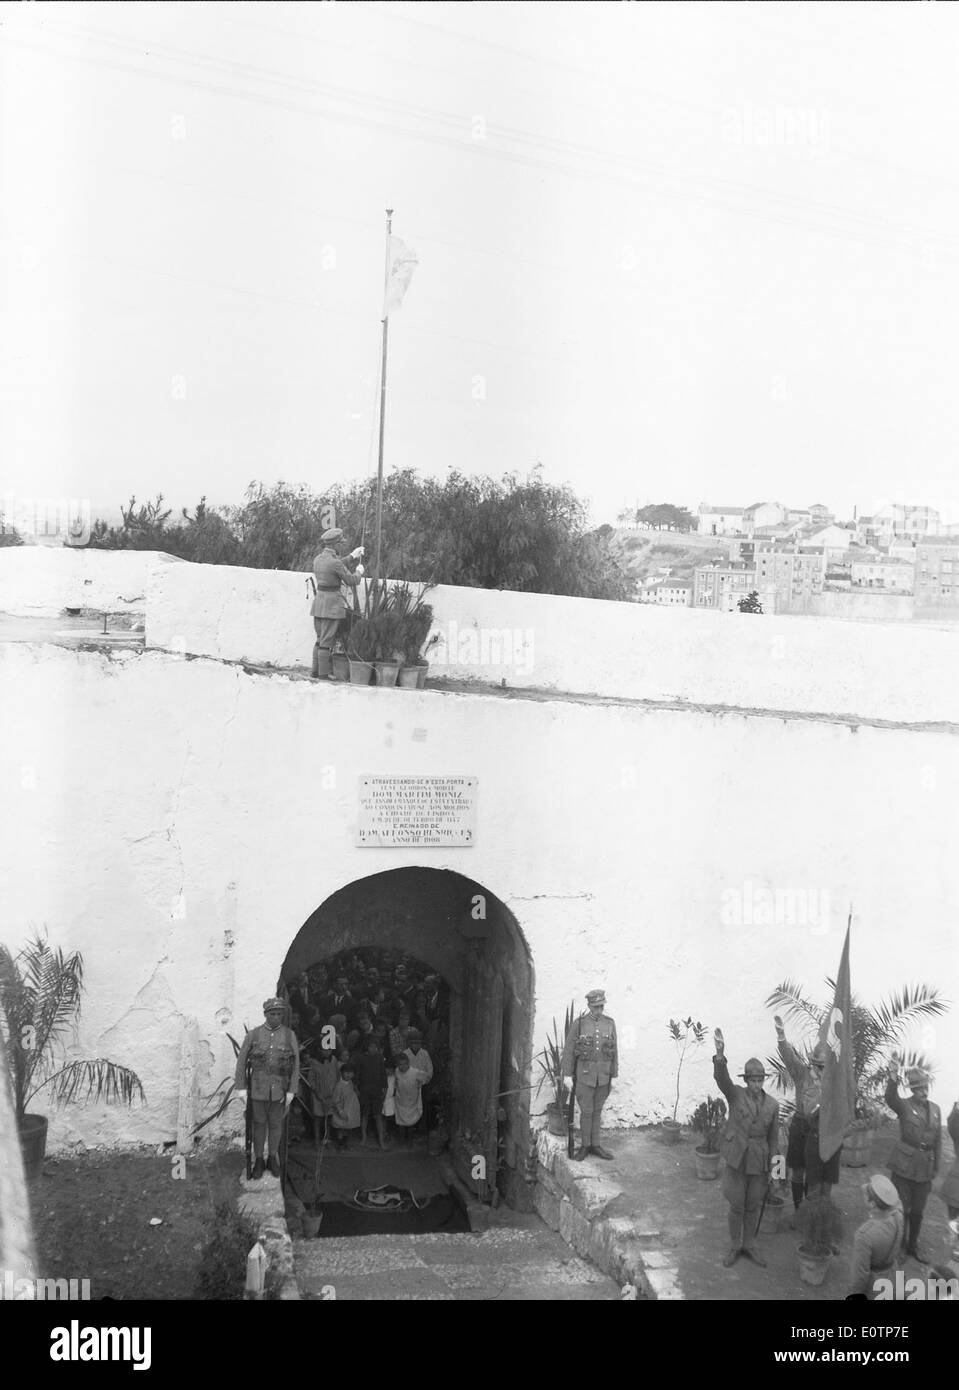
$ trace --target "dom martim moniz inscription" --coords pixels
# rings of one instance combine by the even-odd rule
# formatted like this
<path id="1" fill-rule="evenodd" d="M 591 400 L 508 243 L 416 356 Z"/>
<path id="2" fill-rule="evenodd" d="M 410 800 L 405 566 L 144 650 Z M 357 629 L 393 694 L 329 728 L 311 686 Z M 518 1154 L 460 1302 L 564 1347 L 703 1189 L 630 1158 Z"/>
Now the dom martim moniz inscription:
<path id="1" fill-rule="evenodd" d="M 361 847 L 466 847 L 474 844 L 477 778 L 458 776 L 362 776 L 359 780 L 359 803 L 357 844 Z"/>

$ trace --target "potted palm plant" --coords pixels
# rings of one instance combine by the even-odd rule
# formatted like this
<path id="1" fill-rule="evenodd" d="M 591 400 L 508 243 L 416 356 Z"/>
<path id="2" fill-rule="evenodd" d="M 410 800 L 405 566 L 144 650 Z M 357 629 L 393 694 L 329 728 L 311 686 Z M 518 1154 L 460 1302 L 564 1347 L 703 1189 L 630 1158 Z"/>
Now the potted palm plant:
<path id="1" fill-rule="evenodd" d="M 434 586 L 430 584 L 421 586 L 419 593 L 414 595 L 412 586 L 404 581 L 393 585 L 391 600 L 393 607 L 401 618 L 403 635 L 403 665 L 399 674 L 399 684 L 404 688 L 424 688 L 429 663 L 424 654 L 439 641 L 439 633 L 428 639 L 434 616 L 433 607 L 425 601 L 425 594 Z"/>
<path id="2" fill-rule="evenodd" d="M 726 1115 L 726 1106 L 724 1101 L 718 1098 L 709 1097 L 699 1104 L 689 1119 L 689 1124 L 693 1131 L 700 1135 L 701 1141 L 695 1150 L 696 1175 L 702 1180 L 713 1180 L 718 1176 L 720 1159 L 719 1142 Z"/>
<path id="3" fill-rule="evenodd" d="M 47 1116 L 27 1111 L 28 1105 L 46 1088 L 56 1105 L 85 1100 L 130 1105 L 145 1098 L 141 1083 L 134 1071 L 105 1058 L 63 1061 L 63 1047 L 79 1021 L 83 981 L 83 961 L 79 951 L 65 956 L 61 948 L 53 951 L 42 934 L 37 933 L 16 956 L 0 944 L 0 1008 L 24 1165 L 28 1180 L 40 1175 L 45 1154 L 48 1123 Z"/>
<path id="4" fill-rule="evenodd" d="M 826 1278 L 831 1257 L 838 1254 L 843 1232 L 842 1216 L 828 1196 L 818 1193 L 805 1199 L 799 1208 L 797 1221 L 801 1234 L 798 1256 L 801 1280 L 805 1283 L 816 1286 L 821 1285 Z"/>
<path id="5" fill-rule="evenodd" d="M 689 1047 L 702 1045 L 706 1036 L 706 1026 L 694 1021 L 691 1016 L 684 1020 L 668 1020 L 669 1034 L 677 1052 L 676 1093 L 672 1117 L 662 1121 L 663 1138 L 666 1143 L 675 1144 L 680 1140 L 681 1126 L 676 1119 L 679 1103 L 681 1070 Z"/>
<path id="6" fill-rule="evenodd" d="M 882 1099 L 888 1070 L 888 1058 L 893 1048 L 903 1053 L 903 1038 L 919 1019 L 943 1015 L 948 1007 L 934 986 L 907 986 L 870 1008 L 853 997 L 853 1064 L 856 1088 L 855 1118 L 844 1142 L 841 1161 L 844 1166 L 864 1166 L 869 1163 L 872 1135 L 882 1122 L 884 1112 Z M 830 1008 L 835 990 L 834 982 L 828 978 L 825 983 L 830 1003 L 822 1006 L 815 1004 L 800 985 L 788 979 L 777 986 L 765 1003 L 775 1012 L 781 1012 L 812 1030 L 803 1047 L 808 1057 Z M 767 1065 L 780 1092 L 788 1093 L 792 1084 L 781 1057 L 777 1055 L 767 1058 Z M 934 1069 L 930 1060 L 919 1052 L 907 1051 L 903 1060 L 903 1067 L 920 1067 L 932 1074 Z"/>
<path id="7" fill-rule="evenodd" d="M 563 1076 L 562 1061 L 566 1040 L 575 1017 L 575 1002 L 571 1001 L 566 1010 L 562 1037 L 553 1018 L 553 1036 L 548 1036 L 546 1045 L 536 1059 L 540 1072 L 537 1096 L 545 1083 L 549 1085 L 553 1098 L 547 1105 L 547 1126 L 549 1133 L 559 1137 L 566 1137 L 568 1133 L 567 1110 L 570 1093 Z"/>

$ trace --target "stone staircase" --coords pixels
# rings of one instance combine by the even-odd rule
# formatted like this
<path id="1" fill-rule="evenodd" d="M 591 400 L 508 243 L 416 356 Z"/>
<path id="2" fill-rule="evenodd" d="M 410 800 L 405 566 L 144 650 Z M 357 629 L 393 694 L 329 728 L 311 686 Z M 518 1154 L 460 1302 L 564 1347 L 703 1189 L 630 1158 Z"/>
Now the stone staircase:
<path id="1" fill-rule="evenodd" d="M 621 1297 L 618 1285 L 589 1262 L 578 1257 L 561 1238 L 534 1216 L 516 1217 L 517 1224 L 495 1226 L 481 1233 L 378 1235 L 351 1238 L 293 1239 L 294 1276 L 303 1299 L 414 1301 L 493 1301 L 615 1300 Z"/>

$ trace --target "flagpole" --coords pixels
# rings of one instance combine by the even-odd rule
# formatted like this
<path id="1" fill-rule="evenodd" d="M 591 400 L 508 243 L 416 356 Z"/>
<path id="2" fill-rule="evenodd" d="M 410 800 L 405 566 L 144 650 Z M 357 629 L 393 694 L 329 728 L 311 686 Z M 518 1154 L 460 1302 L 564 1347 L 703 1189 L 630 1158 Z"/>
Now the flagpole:
<path id="1" fill-rule="evenodd" d="M 392 209 L 387 209 L 383 318 L 379 432 L 375 545 L 374 580 L 377 584 L 380 577 L 381 553 L 382 509 L 385 417 L 388 331 L 389 317 L 387 303 L 390 269 L 390 246 Z"/>

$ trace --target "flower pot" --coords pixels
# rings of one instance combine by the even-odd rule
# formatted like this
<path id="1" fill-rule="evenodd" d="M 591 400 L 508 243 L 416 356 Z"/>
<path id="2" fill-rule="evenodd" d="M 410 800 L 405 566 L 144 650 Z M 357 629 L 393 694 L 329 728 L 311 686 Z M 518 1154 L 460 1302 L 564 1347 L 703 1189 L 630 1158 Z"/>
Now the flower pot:
<path id="1" fill-rule="evenodd" d="M 376 661 L 374 665 L 376 676 L 376 684 L 380 686 L 388 686 L 392 687 L 396 685 L 400 669 L 399 663 L 394 661 Z"/>
<path id="2" fill-rule="evenodd" d="M 715 1180 L 718 1176 L 720 1161 L 720 1156 L 719 1152 L 711 1153 L 705 1153 L 697 1148 L 694 1154 L 697 1177 L 703 1180 Z"/>
<path id="3" fill-rule="evenodd" d="M 843 1143 L 840 1162 L 843 1166 L 858 1167 L 867 1166 L 869 1162 L 872 1136 L 872 1131 L 866 1128 L 861 1128 L 852 1131 L 845 1139 Z"/>
<path id="4" fill-rule="evenodd" d="M 821 1255 L 812 1255 L 805 1252 L 801 1246 L 797 1250 L 801 1280 L 809 1285 L 818 1286 L 824 1282 L 832 1256 L 828 1253 Z"/>
<path id="5" fill-rule="evenodd" d="M 418 678 L 418 684 L 417 688 L 422 689 L 425 687 L 429 666 L 429 662 L 425 662 L 416 667 Z"/>
<path id="6" fill-rule="evenodd" d="M 415 666 L 404 666 L 400 668 L 397 683 L 400 688 L 409 689 L 414 689 L 419 688 L 419 674 L 420 668 Z"/>
<path id="7" fill-rule="evenodd" d="M 33 1114 L 24 1114 L 19 1125 L 19 1135 L 23 1162 L 26 1179 L 30 1181 L 40 1176 L 45 1156 L 48 1124 L 47 1117 Z"/>
<path id="8" fill-rule="evenodd" d="M 373 663 L 357 660 L 349 658 L 349 679 L 352 684 L 369 685 L 372 679 L 373 669 Z"/>
<path id="9" fill-rule="evenodd" d="M 305 1213 L 302 1218 L 302 1224 L 304 1237 L 310 1239 L 317 1237 L 322 1223 L 322 1213 L 318 1215 L 312 1215 Z"/>
<path id="10" fill-rule="evenodd" d="M 785 1204 L 783 1199 L 779 1195 L 774 1196 L 770 1195 L 767 1199 L 762 1215 L 759 1231 L 765 1235 L 774 1235 L 778 1234 L 782 1226 Z"/>
<path id="11" fill-rule="evenodd" d="M 350 679 L 350 661 L 346 653 L 334 652 L 331 659 L 332 670 L 331 677 L 334 681 L 341 681 L 348 682 Z"/>
<path id="12" fill-rule="evenodd" d="M 549 1133 L 557 1137 L 566 1137 L 568 1133 L 568 1127 L 565 1115 L 559 1106 L 554 1103 L 547 1105 L 547 1128 Z"/>
<path id="13" fill-rule="evenodd" d="M 677 1122 L 673 1120 L 662 1120 L 662 1131 L 664 1142 L 671 1145 L 679 1142 L 681 1135 L 681 1125 Z"/>

